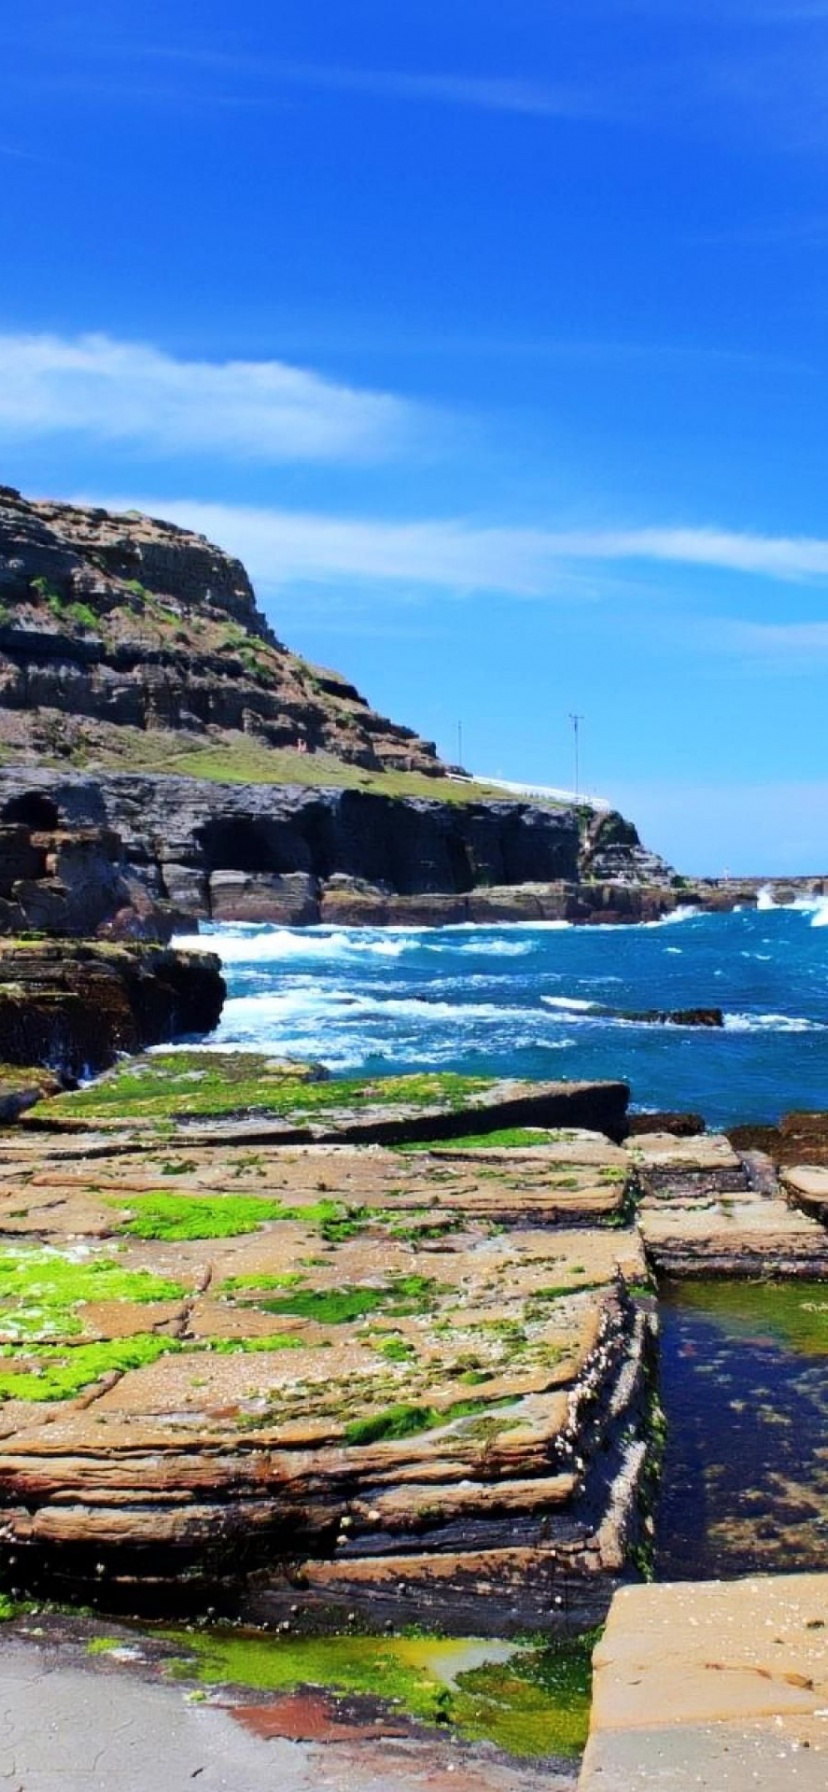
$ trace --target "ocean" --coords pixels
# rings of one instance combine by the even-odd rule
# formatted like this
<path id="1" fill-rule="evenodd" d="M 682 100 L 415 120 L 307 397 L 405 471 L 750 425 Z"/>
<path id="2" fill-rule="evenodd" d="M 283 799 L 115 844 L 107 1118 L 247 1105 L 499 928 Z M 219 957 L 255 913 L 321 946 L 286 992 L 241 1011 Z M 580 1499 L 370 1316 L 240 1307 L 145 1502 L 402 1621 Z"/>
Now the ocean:
<path id="1" fill-rule="evenodd" d="M 655 925 L 581 928 L 563 923 L 493 927 L 365 929 L 322 927 L 299 929 L 247 924 L 205 925 L 198 937 L 178 938 L 179 945 L 207 945 L 221 953 L 229 994 L 220 1025 L 207 1044 L 321 1061 L 335 1076 L 441 1069 L 535 1078 L 621 1078 L 630 1082 L 634 1108 L 697 1110 L 714 1128 L 742 1121 L 772 1121 L 791 1108 L 828 1108 L 828 900 L 712 916 L 687 910 Z M 724 1029 L 642 1023 L 600 1010 L 672 1010 L 713 1006 L 724 1010 Z"/>

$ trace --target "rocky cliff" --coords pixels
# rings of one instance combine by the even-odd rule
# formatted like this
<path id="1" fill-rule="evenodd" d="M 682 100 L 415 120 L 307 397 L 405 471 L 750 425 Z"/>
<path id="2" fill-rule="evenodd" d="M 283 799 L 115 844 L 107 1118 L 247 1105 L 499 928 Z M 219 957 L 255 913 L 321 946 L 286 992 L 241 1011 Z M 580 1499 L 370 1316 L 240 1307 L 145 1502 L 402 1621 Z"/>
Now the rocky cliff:
<path id="1" fill-rule="evenodd" d="M 0 771 L 0 933 L 16 908 L 10 928 L 23 924 L 66 933 L 86 932 L 70 882 L 100 860 L 101 883 L 89 888 L 98 925 L 106 907 L 138 913 L 152 905 L 146 924 L 156 928 L 164 913 L 298 924 L 326 921 L 365 924 L 552 919 L 646 919 L 683 899 L 665 866 L 658 884 L 640 874 L 638 857 L 651 861 L 637 844 L 627 847 L 622 877 L 581 882 L 585 851 L 599 863 L 600 835 L 584 831 L 582 817 L 572 809 L 547 809 L 515 801 L 455 804 L 349 790 L 219 782 L 150 774 L 91 775 L 12 766 Z M 20 876 L 21 853 L 41 857 L 53 873 L 52 884 Z M 117 853 L 118 864 L 108 864 L 106 851 Z"/>
<path id="2" fill-rule="evenodd" d="M 556 918 L 644 919 L 677 901 L 671 869 L 642 848 L 633 825 L 618 815 L 510 800 L 454 777 L 429 742 L 376 714 L 345 678 L 309 665 L 278 642 L 258 608 L 244 568 L 200 536 L 148 517 L 25 499 L 2 486 L 0 512 L 0 934 L 35 928 L 62 935 L 90 933 L 127 910 L 129 931 L 164 937 L 162 904 L 191 916 L 291 922 L 485 921 Z"/>
<path id="3" fill-rule="evenodd" d="M 147 763 L 140 736 L 178 734 L 194 746 L 249 744 L 331 754 L 344 763 L 377 770 L 397 769 L 441 778 L 446 770 L 431 744 L 374 712 L 348 680 L 291 654 L 276 638 L 258 609 L 244 567 L 196 534 L 136 513 L 121 515 L 54 502 L 29 502 L 11 487 L 0 487 L 0 744 L 7 755 L 71 763 Z"/>

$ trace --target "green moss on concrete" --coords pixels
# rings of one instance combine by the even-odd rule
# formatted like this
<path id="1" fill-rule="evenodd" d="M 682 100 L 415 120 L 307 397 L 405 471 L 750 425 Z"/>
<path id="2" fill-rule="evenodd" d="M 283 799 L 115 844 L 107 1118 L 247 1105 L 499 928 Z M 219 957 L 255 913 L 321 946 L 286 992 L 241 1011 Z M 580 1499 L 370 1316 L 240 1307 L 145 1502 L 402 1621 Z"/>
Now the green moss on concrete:
<path id="1" fill-rule="evenodd" d="M 117 1300 L 142 1303 L 183 1299 L 187 1291 L 181 1284 L 145 1270 L 130 1271 L 108 1257 L 77 1259 L 53 1250 L 9 1247 L 0 1252 L 0 1335 L 24 1340 L 69 1337 L 83 1332 L 83 1308 L 87 1303 Z"/>
<path id="2" fill-rule="evenodd" d="M 466 1740 L 488 1741 L 513 1756 L 526 1758 L 575 1757 L 584 1746 L 588 1725 L 594 1633 L 543 1645 L 417 1636 L 357 1635 L 287 1638 L 237 1632 L 209 1631 L 192 1633 L 170 1632 L 166 1638 L 182 1651 L 169 1670 L 176 1679 L 278 1693 L 308 1686 L 326 1690 L 335 1698 L 357 1695 L 383 1699 L 421 1722 L 450 1729 Z"/>
<path id="3" fill-rule="evenodd" d="M 293 1287 L 304 1279 L 296 1272 L 283 1272 L 285 1273 L 239 1276 L 226 1278 L 217 1285 L 216 1292 L 220 1295 L 232 1295 L 239 1293 L 274 1290 Z"/>
<path id="4" fill-rule="evenodd" d="M 392 1317 L 427 1312 L 433 1306 L 439 1290 L 433 1279 L 413 1274 L 399 1276 L 385 1286 L 359 1285 L 326 1290 L 299 1290 L 279 1298 L 256 1301 L 255 1305 L 272 1314 L 298 1315 L 325 1325 L 349 1323 L 382 1309 Z"/>
<path id="5" fill-rule="evenodd" d="M 391 1361 L 411 1361 L 416 1359 L 417 1353 L 415 1346 L 398 1334 L 372 1335 L 370 1339 L 371 1347 L 379 1354 Z"/>
<path id="6" fill-rule="evenodd" d="M 560 1140 L 560 1132 L 549 1129 L 523 1127 L 499 1128 L 490 1132 L 476 1132 L 448 1139 L 434 1139 L 426 1141 L 414 1141 L 400 1145 L 396 1149 L 404 1154 L 423 1153 L 434 1153 L 496 1148 L 505 1149 L 522 1149 L 550 1146 Z"/>
<path id="7" fill-rule="evenodd" d="M 353 1447 L 365 1446 L 375 1442 L 398 1439 L 443 1426 L 462 1418 L 481 1418 L 498 1407 L 515 1405 L 517 1397 L 509 1396 L 496 1401 L 473 1398 L 457 1402 L 441 1410 L 429 1405 L 399 1403 L 366 1418 L 354 1420 L 345 1427 L 344 1440 L 347 1445 Z"/>
<path id="8" fill-rule="evenodd" d="M 323 1237 L 332 1242 L 352 1235 L 362 1227 L 362 1210 L 350 1210 L 346 1204 L 333 1201 L 315 1203 L 303 1208 L 290 1206 L 277 1200 L 250 1196 L 221 1195 L 187 1196 L 168 1189 L 132 1196 L 125 1202 L 111 1200 L 106 1203 L 123 1215 L 117 1226 L 118 1230 L 143 1239 L 171 1242 L 238 1236 L 255 1231 L 270 1221 L 298 1221 L 319 1229 Z"/>

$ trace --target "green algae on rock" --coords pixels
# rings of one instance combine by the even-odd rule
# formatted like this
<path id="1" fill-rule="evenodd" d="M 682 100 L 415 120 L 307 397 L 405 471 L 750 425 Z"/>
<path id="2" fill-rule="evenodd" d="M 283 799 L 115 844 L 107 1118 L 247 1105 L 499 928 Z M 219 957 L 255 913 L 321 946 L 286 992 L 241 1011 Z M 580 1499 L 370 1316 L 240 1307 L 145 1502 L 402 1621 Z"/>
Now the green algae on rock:
<path id="1" fill-rule="evenodd" d="M 14 1359 L 14 1367 L 0 1369 L 0 1399 L 14 1399 L 37 1402 L 70 1400 L 107 1374 L 142 1368 L 157 1361 L 160 1356 L 181 1349 L 180 1341 L 172 1337 L 146 1333 L 129 1337 L 85 1344 L 27 1346 L 23 1356 L 11 1345 L 0 1346 L 0 1360 Z"/>
<path id="2" fill-rule="evenodd" d="M 83 1308 L 91 1303 L 105 1301 L 127 1301 L 142 1304 L 185 1298 L 185 1286 L 144 1269 L 130 1270 L 113 1258 L 77 1258 L 49 1249 L 5 1247 L 0 1254 L 0 1339 L 41 1340 L 78 1335 L 84 1331 Z"/>
<path id="3" fill-rule="evenodd" d="M 625 1132 L 629 1086 L 620 1082 L 547 1082 L 462 1075 L 446 1071 L 369 1078 L 333 1078 L 318 1066 L 275 1060 L 262 1053 L 203 1050 L 157 1052 L 131 1060 L 79 1092 L 57 1097 L 39 1106 L 35 1122 L 24 1118 L 25 1128 L 65 1131 L 87 1128 L 149 1132 L 166 1141 L 180 1128 L 179 1143 L 210 1142 L 210 1134 L 237 1144 L 339 1142 L 398 1144 L 421 1137 L 450 1139 L 453 1134 L 519 1127 L 584 1125 L 619 1139 Z"/>
<path id="4" fill-rule="evenodd" d="M 52 1100 L 47 1111 L 50 1118 L 135 1120 L 204 1118 L 254 1113 L 303 1118 L 335 1109 L 364 1106 L 388 1107 L 401 1103 L 422 1107 L 436 1102 L 458 1111 L 469 1097 L 494 1086 L 493 1079 L 442 1073 L 370 1079 L 330 1079 L 316 1067 L 275 1061 L 266 1054 L 190 1050 L 158 1053 L 131 1060 L 80 1092 Z"/>

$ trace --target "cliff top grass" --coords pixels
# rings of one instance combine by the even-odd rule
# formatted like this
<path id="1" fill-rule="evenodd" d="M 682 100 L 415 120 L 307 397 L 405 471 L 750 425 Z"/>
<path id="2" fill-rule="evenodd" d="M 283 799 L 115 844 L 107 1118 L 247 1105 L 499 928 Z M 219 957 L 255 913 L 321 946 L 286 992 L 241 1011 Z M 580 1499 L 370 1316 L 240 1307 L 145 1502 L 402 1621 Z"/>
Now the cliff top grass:
<path id="1" fill-rule="evenodd" d="M 173 775 L 230 784 L 251 783 L 359 790 L 388 797 L 417 798 L 462 806 L 476 802 L 521 801 L 484 781 L 395 769 L 370 769 L 347 761 L 326 750 L 302 753 L 290 748 L 273 747 L 239 731 L 216 731 L 203 735 L 163 729 L 145 730 L 131 726 L 97 723 L 58 753 L 39 753 L 39 762 L 54 769 L 109 773 L 141 772 Z M 12 741 L 0 741 L 0 764 L 31 763 L 30 745 L 17 749 Z M 569 806 L 553 798 L 531 797 L 532 806 L 559 809 Z"/>

